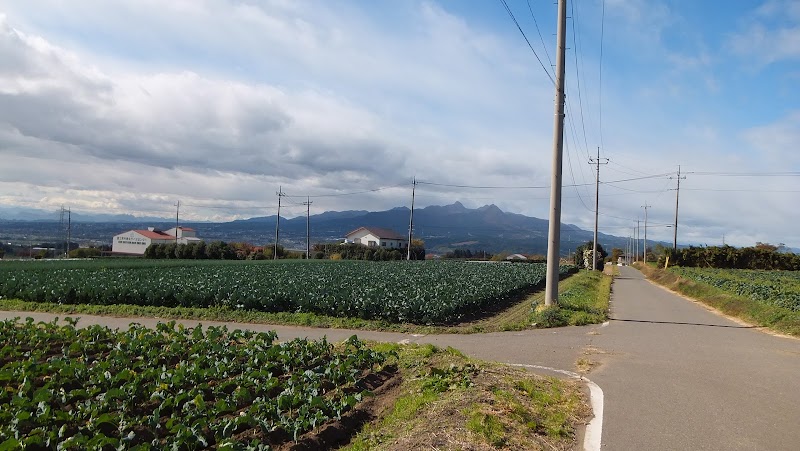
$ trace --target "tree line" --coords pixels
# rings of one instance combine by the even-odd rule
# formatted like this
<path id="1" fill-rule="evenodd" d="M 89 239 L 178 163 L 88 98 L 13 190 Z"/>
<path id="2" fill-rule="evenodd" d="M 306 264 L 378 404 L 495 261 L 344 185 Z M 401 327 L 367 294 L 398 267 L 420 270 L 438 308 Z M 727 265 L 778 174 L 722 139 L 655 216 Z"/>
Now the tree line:
<path id="1" fill-rule="evenodd" d="M 669 266 L 674 265 L 688 267 L 701 267 L 727 269 L 780 270 L 788 270 L 795 271 L 800 270 L 800 255 L 792 253 L 780 252 L 779 247 L 765 243 L 758 243 L 754 246 L 738 248 L 726 245 L 720 246 L 691 247 L 675 250 L 669 249 L 659 256 L 658 263 L 661 267 L 667 264 L 666 258 L 669 257 Z"/>
<path id="2" fill-rule="evenodd" d="M 150 244 L 145 251 L 144 257 L 151 259 L 197 259 L 230 260 L 258 260 L 273 259 L 276 246 L 272 245 L 261 247 L 252 245 L 248 243 L 227 243 L 223 241 L 201 242 L 182 244 L 170 243 Z M 406 259 L 406 250 L 369 247 L 361 244 L 320 243 L 314 245 L 311 257 L 316 259 L 353 260 L 370 260 L 377 261 L 400 260 Z M 277 249 L 277 259 L 305 259 L 306 253 L 302 251 L 291 251 L 278 244 Z M 411 258 L 415 260 L 425 260 L 425 254 L 424 243 L 420 240 L 415 240 L 411 248 Z"/>
<path id="3" fill-rule="evenodd" d="M 378 261 L 405 260 L 407 257 L 407 248 L 399 248 L 373 247 L 355 243 L 320 243 L 313 246 L 313 253 L 312 257 L 317 259 L 348 260 L 365 260 Z M 410 251 L 412 260 L 424 260 L 426 253 L 423 240 L 413 239 Z"/>

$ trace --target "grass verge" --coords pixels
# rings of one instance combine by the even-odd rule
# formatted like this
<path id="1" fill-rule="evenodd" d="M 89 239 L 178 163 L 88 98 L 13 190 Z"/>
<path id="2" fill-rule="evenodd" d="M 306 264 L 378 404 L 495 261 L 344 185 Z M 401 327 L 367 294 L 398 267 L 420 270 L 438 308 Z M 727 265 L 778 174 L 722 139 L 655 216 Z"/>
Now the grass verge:
<path id="1" fill-rule="evenodd" d="M 758 326 L 767 328 L 773 331 L 790 335 L 800 338 L 800 312 L 770 305 L 753 300 L 749 298 L 733 294 L 707 284 L 683 278 L 667 270 L 646 265 L 638 265 L 637 268 L 643 272 L 649 279 L 665 287 L 716 309 L 725 314 Z"/>
<path id="2" fill-rule="evenodd" d="M 352 451 L 426 449 L 575 449 L 576 428 L 592 415 L 579 383 L 540 376 L 520 369 L 468 359 L 452 348 L 441 349 L 431 345 L 417 346 L 402 346 L 395 344 L 376 344 L 374 350 L 396 352 L 403 381 L 393 405 L 377 420 L 369 424 L 343 449 Z"/>
<path id="3" fill-rule="evenodd" d="M 535 308 L 529 319 L 530 323 L 535 323 L 537 327 L 558 327 L 570 325 L 582 325 L 600 323 L 608 319 L 609 302 L 613 277 L 600 271 L 580 271 L 580 272 L 559 284 L 559 298 L 557 306 L 544 306 L 544 293 L 541 294 L 541 299 L 534 300 Z"/>

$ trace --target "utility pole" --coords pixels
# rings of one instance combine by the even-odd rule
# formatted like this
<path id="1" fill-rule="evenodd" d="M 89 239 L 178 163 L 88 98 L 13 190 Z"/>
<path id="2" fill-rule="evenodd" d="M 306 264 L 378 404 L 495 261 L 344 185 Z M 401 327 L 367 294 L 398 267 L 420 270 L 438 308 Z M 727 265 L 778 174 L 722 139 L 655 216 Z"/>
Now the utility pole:
<path id="1" fill-rule="evenodd" d="M 178 244 L 179 229 L 178 231 L 179 224 L 179 215 L 180 201 L 179 199 L 175 205 L 176 207 L 176 218 L 175 237 L 175 241 L 176 247 Z"/>
<path id="2" fill-rule="evenodd" d="M 641 207 L 645 209 L 644 226 L 644 237 L 643 260 L 646 265 L 647 262 L 647 217 L 648 219 L 647 211 L 651 206 L 647 205 L 646 202 L 644 203 L 646 204 Z"/>
<path id="3" fill-rule="evenodd" d="M 275 243 L 274 245 L 273 260 L 277 260 L 278 256 L 279 227 L 280 220 L 281 198 L 286 194 L 282 193 L 282 188 L 283 187 L 279 186 L 279 190 L 276 194 L 278 195 L 278 205 L 276 221 Z"/>
<path id="4" fill-rule="evenodd" d="M 640 230 L 640 221 L 637 217 L 637 223 L 635 237 L 636 235 L 636 241 L 635 258 L 635 262 L 638 262 L 639 254 L 639 246 L 641 237 Z"/>
<path id="5" fill-rule="evenodd" d="M 629 235 L 629 238 L 627 244 L 626 260 L 627 265 L 631 265 L 631 255 L 632 251 L 633 241 L 632 239 L 633 235 Z"/>
<path id="6" fill-rule="evenodd" d="M 67 241 L 66 256 L 69 257 L 69 251 L 71 240 L 71 208 L 67 208 Z"/>
<path id="7" fill-rule="evenodd" d="M 677 179 L 676 197 L 675 218 L 674 224 L 673 251 L 677 251 L 677 239 L 678 217 L 679 198 L 680 184 L 680 180 L 686 178 L 686 176 L 681 177 L 680 166 L 679 164 L 676 180 Z"/>
<path id="8" fill-rule="evenodd" d="M 66 239 L 66 234 L 65 213 L 65 209 L 63 205 L 62 204 L 60 211 L 60 217 L 59 224 L 60 230 L 62 234 L 65 234 L 60 237 L 62 239 Z M 56 253 L 57 245 L 54 245 L 53 259 L 54 258 L 56 258 Z M 65 251 L 64 257 L 66 257 L 66 253 Z"/>
<path id="9" fill-rule="evenodd" d="M 545 293 L 545 305 L 550 306 L 558 303 L 558 293 L 560 248 L 561 206 L 563 143 L 564 113 L 565 93 L 564 89 L 565 81 L 566 11 L 566 0 L 558 0 L 558 15 L 556 61 L 555 111 L 554 118 L 553 159 L 552 163 L 548 242 L 547 265 Z"/>
<path id="10" fill-rule="evenodd" d="M 407 256 L 407 260 L 410 261 L 411 259 L 411 247 L 413 228 L 413 218 L 415 198 L 415 188 L 417 183 L 415 177 L 414 177 L 412 181 L 412 199 L 410 212 L 409 229 L 408 235 Z"/>
<path id="11" fill-rule="evenodd" d="M 307 201 L 303 203 L 303 204 L 307 206 L 307 245 L 306 260 L 310 259 L 310 206 L 312 202 L 311 200 L 310 202 L 310 197 L 307 197 Z"/>
<path id="12" fill-rule="evenodd" d="M 608 164 L 608 159 L 606 158 L 601 159 L 599 155 L 601 150 L 597 146 L 597 158 L 589 158 L 589 164 L 596 165 L 596 185 L 595 208 L 595 213 L 594 234 L 593 238 L 592 269 L 597 270 L 597 250 L 598 228 L 599 202 L 599 184 L 600 164 Z"/>

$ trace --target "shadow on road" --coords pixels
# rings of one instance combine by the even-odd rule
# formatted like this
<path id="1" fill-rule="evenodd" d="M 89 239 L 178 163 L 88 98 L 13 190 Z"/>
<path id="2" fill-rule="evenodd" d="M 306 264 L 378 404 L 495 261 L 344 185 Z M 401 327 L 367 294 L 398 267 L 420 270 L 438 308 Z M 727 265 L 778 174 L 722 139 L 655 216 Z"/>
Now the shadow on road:
<path id="1" fill-rule="evenodd" d="M 629 322 L 643 323 L 662 324 L 687 325 L 697 326 L 714 327 L 727 328 L 750 329 L 756 328 L 758 326 L 731 325 L 707 324 L 699 323 L 683 322 L 665 321 L 645 320 L 625 319 L 613 318 L 609 318 L 610 321 Z"/>

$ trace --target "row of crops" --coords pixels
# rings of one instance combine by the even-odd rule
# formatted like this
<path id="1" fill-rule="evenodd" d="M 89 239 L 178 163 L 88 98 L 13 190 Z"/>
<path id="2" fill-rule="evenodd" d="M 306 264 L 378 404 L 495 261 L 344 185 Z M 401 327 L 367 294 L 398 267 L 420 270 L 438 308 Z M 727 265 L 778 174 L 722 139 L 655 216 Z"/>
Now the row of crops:
<path id="1" fill-rule="evenodd" d="M 159 324 L 155 331 L 133 324 L 124 332 L 96 326 L 78 330 L 72 321 L 65 325 L 28 321 L 9 320 L 0 322 L 0 386 L 0 449 L 231 449 L 254 449 L 288 442 L 351 409 L 366 392 L 358 383 L 367 375 L 376 371 L 388 356 L 366 348 L 355 336 L 338 347 L 324 341 L 298 340 L 278 344 L 275 334 L 228 330 L 224 328 L 176 328 L 174 323 Z"/>
<path id="2" fill-rule="evenodd" d="M 736 295 L 747 297 L 756 301 L 800 312 L 800 273 L 793 271 L 775 271 L 690 268 L 675 267 L 670 270 L 682 277 L 707 284 Z"/>
<path id="3" fill-rule="evenodd" d="M 546 270 L 545 264 L 511 264 L 464 262 L 410 262 L 318 261 L 218 262 L 203 264 L 192 262 L 161 264 L 157 261 L 145 263 L 110 262 L 97 261 L 92 263 L 50 262 L 0 264 L 0 296 L 30 301 L 69 304 L 124 304 L 171 307 L 224 307 L 272 312 L 309 312 L 333 316 L 429 324 L 450 323 L 497 305 L 518 293 L 543 286 Z M 571 267 L 561 267 L 562 273 L 570 272 Z"/>

